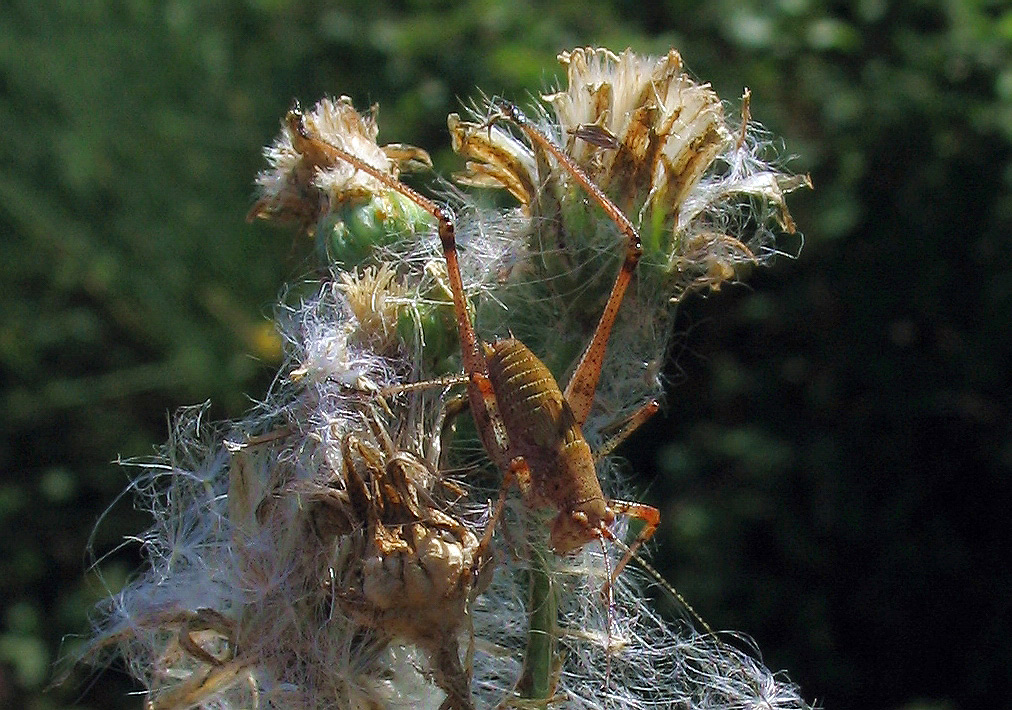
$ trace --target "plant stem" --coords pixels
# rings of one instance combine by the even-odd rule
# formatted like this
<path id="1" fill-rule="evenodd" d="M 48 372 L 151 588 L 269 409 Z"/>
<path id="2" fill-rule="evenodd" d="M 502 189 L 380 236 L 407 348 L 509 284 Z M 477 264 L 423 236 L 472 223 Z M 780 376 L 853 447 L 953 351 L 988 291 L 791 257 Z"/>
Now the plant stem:
<path id="1" fill-rule="evenodd" d="M 540 541 L 533 544 L 532 565 L 528 573 L 530 593 L 528 607 L 529 628 L 522 675 L 517 687 L 520 696 L 525 699 L 544 700 L 551 698 L 555 690 L 555 672 L 557 665 L 556 643 L 557 635 L 557 613 L 558 605 L 557 592 L 552 581 L 549 568 L 551 551 Z"/>

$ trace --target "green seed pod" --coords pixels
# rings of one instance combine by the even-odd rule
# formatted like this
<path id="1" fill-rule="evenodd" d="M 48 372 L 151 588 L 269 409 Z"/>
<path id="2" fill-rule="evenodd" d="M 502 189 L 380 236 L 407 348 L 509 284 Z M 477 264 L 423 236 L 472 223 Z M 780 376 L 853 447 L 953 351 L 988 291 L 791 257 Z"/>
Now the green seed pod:
<path id="1" fill-rule="evenodd" d="M 425 211 L 398 193 L 387 191 L 366 199 L 345 203 L 322 217 L 316 229 L 316 245 L 320 257 L 330 264 L 351 270 L 367 261 L 371 256 L 375 247 L 389 246 L 403 239 L 417 239 L 420 234 L 430 231 L 431 219 Z"/>

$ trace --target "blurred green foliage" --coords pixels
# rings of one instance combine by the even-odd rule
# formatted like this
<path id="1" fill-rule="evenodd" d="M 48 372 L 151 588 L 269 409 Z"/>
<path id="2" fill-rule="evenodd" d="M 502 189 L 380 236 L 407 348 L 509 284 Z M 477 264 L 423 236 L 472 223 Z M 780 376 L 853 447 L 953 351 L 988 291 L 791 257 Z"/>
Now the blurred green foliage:
<path id="1" fill-rule="evenodd" d="M 444 116 L 485 91 L 524 101 L 559 78 L 555 53 L 583 43 L 658 53 L 677 46 L 691 69 L 730 100 L 751 87 L 754 115 L 782 140 L 796 172 L 811 171 L 817 190 L 790 199 L 808 242 L 797 261 L 783 259 L 742 287 L 689 303 L 679 313 L 682 349 L 672 359 L 668 417 L 657 419 L 625 450 L 665 516 L 657 562 L 712 624 L 753 634 L 771 666 L 783 668 L 825 707 L 1007 707 L 1000 683 L 1011 663 L 1007 514 L 1012 464 L 1010 385 L 1012 298 L 1012 12 L 1005 3 L 974 0 L 717 2 L 343 2 L 268 0 L 6 2 L 0 5 L 0 223 L 4 247 L 0 328 L 0 465 L 0 707 L 139 707 L 122 675 L 82 676 L 47 691 L 58 655 L 73 653 L 91 605 L 107 592 L 86 569 L 89 534 L 129 477 L 109 459 L 147 454 L 166 437 L 166 412 L 210 398 L 215 416 L 236 416 L 266 390 L 279 361 L 268 318 L 282 284 L 309 272 L 311 246 L 244 220 L 261 154 L 291 100 L 348 93 L 361 108 L 380 102 L 381 142 L 408 142 L 431 150 L 441 173 L 459 166 L 448 147 Z M 135 549 L 117 545 L 146 526 L 145 517 L 120 500 L 90 540 L 106 582 L 114 587 L 141 564 Z"/>

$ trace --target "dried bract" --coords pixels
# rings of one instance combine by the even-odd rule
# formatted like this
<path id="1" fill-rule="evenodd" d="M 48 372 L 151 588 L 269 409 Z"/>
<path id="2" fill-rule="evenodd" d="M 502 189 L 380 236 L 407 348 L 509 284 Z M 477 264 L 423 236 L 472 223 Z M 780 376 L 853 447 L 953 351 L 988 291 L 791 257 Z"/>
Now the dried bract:
<path id="1" fill-rule="evenodd" d="M 257 181 L 261 195 L 249 212 L 248 219 L 261 218 L 294 223 L 311 233 L 322 216 L 344 203 L 366 200 L 386 192 L 379 182 L 320 151 L 320 143 L 305 139 L 293 126 L 290 119 L 296 111 L 301 115 L 297 108 L 282 123 L 282 132 L 272 145 L 264 151 L 271 168 L 258 174 Z M 349 151 L 375 167 L 396 177 L 401 170 L 431 167 L 431 160 L 425 150 L 400 144 L 378 145 L 377 105 L 364 115 L 356 111 L 349 97 L 343 96 L 336 100 L 322 99 L 304 118 L 306 125 L 325 142 Z"/>
<path id="2" fill-rule="evenodd" d="M 668 276 L 665 288 L 670 298 L 680 299 L 690 287 L 705 285 L 714 288 L 735 275 L 736 264 L 761 262 L 773 252 L 766 222 L 770 215 L 783 231 L 795 231 L 784 201 L 785 193 L 809 184 L 807 177 L 790 176 L 767 164 L 761 157 L 767 146 L 759 140 L 760 130 L 749 122 L 746 97 L 741 127 L 728 124 L 721 101 L 709 85 L 696 82 L 684 71 L 680 55 L 674 49 L 662 58 L 642 57 L 628 50 L 619 55 L 605 49 L 583 48 L 561 53 L 558 60 L 568 69 L 568 88 L 542 97 L 554 110 L 555 122 L 545 120 L 543 127 L 636 224 L 643 238 L 646 262 L 658 263 Z M 569 176 L 536 146 L 528 146 L 497 125 L 462 121 L 455 113 L 448 120 L 454 149 L 468 160 L 466 171 L 455 177 L 465 185 L 508 188 L 537 222 L 561 219 L 558 242 L 566 248 L 588 238 L 578 233 L 588 228 L 581 195 Z M 759 229 L 746 234 L 745 221 L 758 222 Z M 719 238 L 700 241 L 698 235 L 718 233 Z M 714 250 L 700 251 L 700 244 L 713 244 Z"/>
<path id="3" fill-rule="evenodd" d="M 330 555 L 326 568 L 334 572 L 334 579 L 320 583 L 330 585 L 337 604 L 350 618 L 384 636 L 417 644 L 430 654 L 434 679 L 449 696 L 444 707 L 464 710 L 473 707 L 470 698 L 470 673 L 461 666 L 457 640 L 467 615 L 473 576 L 477 569 L 477 538 L 463 523 L 434 504 L 430 487 L 438 477 L 417 454 L 395 450 L 377 415 L 370 416 L 377 444 L 351 434 L 342 442 L 342 473 L 310 493 L 309 513 L 316 534 Z"/>

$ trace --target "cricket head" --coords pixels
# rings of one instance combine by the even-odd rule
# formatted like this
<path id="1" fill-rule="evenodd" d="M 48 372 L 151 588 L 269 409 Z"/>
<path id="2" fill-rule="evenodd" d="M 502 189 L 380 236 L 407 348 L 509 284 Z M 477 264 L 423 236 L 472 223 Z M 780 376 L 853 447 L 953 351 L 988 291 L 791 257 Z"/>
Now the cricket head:
<path id="1" fill-rule="evenodd" d="M 610 537 L 607 533 L 607 529 L 615 521 L 615 513 L 608 507 L 604 497 L 595 497 L 581 502 L 569 510 L 562 510 L 553 521 L 550 536 L 550 544 L 554 552 L 559 555 L 564 555 L 578 550 L 590 541 L 604 537 Z"/>

